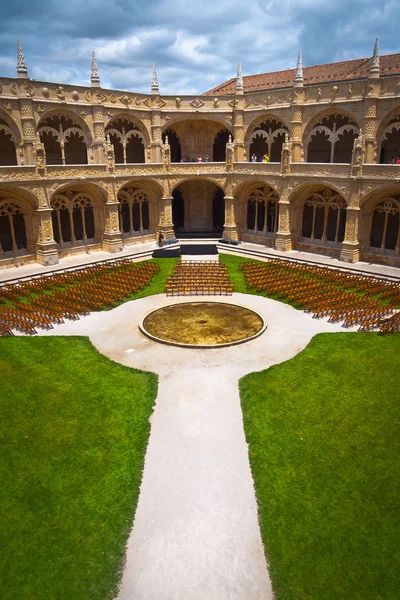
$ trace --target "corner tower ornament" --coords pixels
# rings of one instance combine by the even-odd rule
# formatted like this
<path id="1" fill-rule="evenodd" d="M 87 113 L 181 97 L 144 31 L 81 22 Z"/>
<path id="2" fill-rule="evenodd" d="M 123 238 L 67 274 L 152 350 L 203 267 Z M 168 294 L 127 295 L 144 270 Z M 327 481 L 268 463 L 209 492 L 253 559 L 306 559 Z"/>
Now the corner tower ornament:
<path id="1" fill-rule="evenodd" d="M 153 65 L 152 69 L 151 88 L 151 94 L 154 94 L 159 95 L 160 93 L 158 79 L 157 75 L 156 66 L 154 62 Z"/>
<path id="2" fill-rule="evenodd" d="M 300 86 L 302 86 L 304 81 L 303 72 L 302 58 L 302 54 L 301 50 L 298 54 L 298 58 L 296 72 L 294 79 L 295 85 Z"/>
<path id="3" fill-rule="evenodd" d="M 24 55 L 20 38 L 18 38 L 17 59 L 17 77 L 20 78 L 24 78 L 29 79 L 27 67 L 25 61 Z"/>
<path id="4" fill-rule="evenodd" d="M 370 75 L 371 74 L 377 74 L 379 77 L 380 71 L 379 49 L 379 38 L 376 38 L 376 40 L 373 53 L 371 66 L 369 70 Z"/>
<path id="5" fill-rule="evenodd" d="M 100 87 L 100 81 L 97 64 L 95 53 L 93 50 L 92 54 L 91 75 L 91 87 Z"/>
<path id="6" fill-rule="evenodd" d="M 236 83 L 235 90 L 236 93 L 242 93 L 244 92 L 244 88 L 242 71 L 242 67 L 240 63 L 239 62 L 237 73 Z"/>

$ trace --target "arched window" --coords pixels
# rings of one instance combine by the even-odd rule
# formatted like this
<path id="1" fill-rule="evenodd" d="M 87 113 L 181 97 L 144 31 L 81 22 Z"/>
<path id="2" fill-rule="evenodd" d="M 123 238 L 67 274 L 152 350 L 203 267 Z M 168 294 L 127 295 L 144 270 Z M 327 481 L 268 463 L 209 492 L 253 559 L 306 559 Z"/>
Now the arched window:
<path id="1" fill-rule="evenodd" d="M 250 139 L 250 144 L 249 161 L 254 154 L 255 154 L 259 162 L 262 161 L 264 154 L 268 154 L 271 162 L 280 162 L 282 150 L 282 146 L 285 140 L 285 135 L 290 133 L 283 122 L 277 119 L 265 119 L 253 132 Z"/>
<path id="2" fill-rule="evenodd" d="M 126 188 L 118 192 L 120 224 L 121 232 L 124 234 L 129 234 L 131 237 L 138 233 L 141 234 L 144 232 L 149 230 L 149 205 L 147 195 L 145 191 L 133 188 Z"/>
<path id="3" fill-rule="evenodd" d="M 312 130 L 309 135 L 306 143 L 307 147 L 307 162 L 328 163 L 351 163 L 352 151 L 355 139 L 359 133 L 359 129 L 355 122 L 345 115 L 337 114 L 332 114 L 321 119 Z"/>
<path id="4" fill-rule="evenodd" d="M 378 248 L 382 250 L 394 250 L 399 254 L 400 246 L 400 204 L 399 199 L 391 198 L 381 202 L 374 207 L 370 238 L 370 246 L 374 248 Z"/>
<path id="5" fill-rule="evenodd" d="M 303 206 L 302 225 L 302 237 L 309 239 L 313 242 L 318 239 L 324 242 L 332 242 L 336 244 L 343 242 L 345 231 L 347 205 L 344 199 L 339 195 L 328 189 L 313 193 L 306 199 Z"/>
<path id="6" fill-rule="evenodd" d="M 255 233 L 270 234 L 275 234 L 278 227 L 278 197 L 276 193 L 269 188 L 260 188 L 252 192 L 248 198 L 247 203 L 247 229 Z"/>
<path id="7" fill-rule="evenodd" d="M 15 139 L 13 134 L 11 130 L 8 126 L 4 121 L 0 119 L 0 165 L 5 166 L 17 165 L 16 146 Z"/>
<path id="8" fill-rule="evenodd" d="M 400 114 L 394 117 L 385 128 L 382 133 L 381 140 L 380 163 L 392 164 L 396 162 L 400 156 Z"/>
<path id="9" fill-rule="evenodd" d="M 212 162 L 224 162 L 226 157 L 226 145 L 229 139 L 229 132 L 227 129 L 223 129 L 218 132 L 214 140 L 213 147 L 213 151 Z"/>
<path id="10" fill-rule="evenodd" d="M 114 147 L 115 157 L 116 164 L 122 164 L 145 163 L 145 156 L 144 152 L 145 144 L 144 136 L 136 125 L 127 119 L 123 118 L 116 118 L 111 121 L 105 130 L 105 134 L 110 136 L 110 140 Z"/>
<path id="11" fill-rule="evenodd" d="M 179 188 L 174 189 L 172 194 L 173 198 L 172 203 L 172 218 L 175 229 L 180 229 L 184 228 L 185 214 L 185 210 L 183 194 Z"/>
<path id="12" fill-rule="evenodd" d="M 171 154 L 171 162 L 176 163 L 181 162 L 181 146 L 180 141 L 178 136 L 174 130 L 169 128 L 163 133 L 163 141 L 165 144 L 165 138 L 167 135 L 169 143 Z"/>
<path id="13" fill-rule="evenodd" d="M 214 193 L 213 198 L 212 210 L 213 224 L 213 229 L 221 233 L 225 222 L 225 196 L 224 191 L 220 188 L 218 186 Z"/>
<path id="14" fill-rule="evenodd" d="M 73 244 L 83 241 L 84 244 L 95 242 L 95 225 L 94 210 L 92 200 L 83 193 L 68 191 L 61 194 L 57 194 L 51 201 L 51 206 L 53 210 L 52 218 L 55 241 L 62 247 L 67 243 Z"/>
<path id="15" fill-rule="evenodd" d="M 27 240 L 25 223 L 23 211 L 17 203 L 7 200 L 5 201 L 0 201 L 0 254 L 8 252 L 12 252 L 16 256 L 19 250 L 26 249 L 27 245 Z"/>
<path id="16" fill-rule="evenodd" d="M 41 122 L 38 131 L 41 141 L 44 144 L 46 153 L 46 161 L 48 165 L 63 164 L 87 164 L 87 149 L 88 141 L 84 133 L 77 123 L 71 117 L 63 115 L 54 115 L 48 117 Z"/>

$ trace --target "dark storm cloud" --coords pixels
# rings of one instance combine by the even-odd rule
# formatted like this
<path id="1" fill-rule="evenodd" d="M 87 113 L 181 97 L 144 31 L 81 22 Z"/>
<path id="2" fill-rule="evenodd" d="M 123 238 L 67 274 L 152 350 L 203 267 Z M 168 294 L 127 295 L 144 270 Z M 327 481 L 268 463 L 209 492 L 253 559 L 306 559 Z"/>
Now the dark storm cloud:
<path id="1" fill-rule="evenodd" d="M 291 68 L 295 66 L 298 50 L 302 49 L 304 64 L 308 65 L 371 55 L 376 35 L 380 37 L 382 54 L 399 51 L 397 29 L 398 0 L 335 0 L 226 0 L 149 0 L 144 3 L 137 0 L 72 0 L 65 2 L 30 0 L 29 2 L 19 0 L 2 5 L 0 47 L 0 75 L 15 76 L 16 37 L 21 35 L 30 76 L 36 79 L 87 85 L 90 74 L 91 50 L 96 50 L 103 87 L 148 91 L 152 61 L 156 61 L 162 92 L 179 94 L 202 92 L 235 75 L 238 62 L 242 62 L 245 74 Z"/>

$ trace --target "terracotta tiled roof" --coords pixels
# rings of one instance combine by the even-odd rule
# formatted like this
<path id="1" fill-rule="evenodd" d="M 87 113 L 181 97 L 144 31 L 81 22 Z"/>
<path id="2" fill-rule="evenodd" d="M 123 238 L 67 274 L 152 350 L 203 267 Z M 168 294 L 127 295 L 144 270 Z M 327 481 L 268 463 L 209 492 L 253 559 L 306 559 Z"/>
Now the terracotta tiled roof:
<path id="1" fill-rule="evenodd" d="M 354 80 L 367 77 L 370 64 L 372 59 L 369 58 L 358 59 L 321 65 L 317 65 L 303 68 L 304 80 L 304 84 L 321 84 L 329 82 Z M 296 69 L 287 69 L 287 70 L 248 76 L 243 76 L 244 87 L 245 93 L 261 91 L 289 87 L 293 86 Z M 381 76 L 400 75 L 400 53 L 380 56 L 380 72 Z M 220 95 L 233 94 L 235 90 L 236 77 L 225 82 L 206 92 L 204 95 L 211 95 L 216 96 Z"/>

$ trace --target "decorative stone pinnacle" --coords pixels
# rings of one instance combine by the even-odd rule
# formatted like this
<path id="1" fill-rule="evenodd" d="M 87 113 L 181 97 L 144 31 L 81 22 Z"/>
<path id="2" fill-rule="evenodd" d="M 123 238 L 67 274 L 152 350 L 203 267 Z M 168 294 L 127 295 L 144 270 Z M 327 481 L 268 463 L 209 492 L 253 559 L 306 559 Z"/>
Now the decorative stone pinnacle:
<path id="1" fill-rule="evenodd" d="M 100 81 L 97 64 L 95 53 L 93 50 L 92 54 L 91 75 L 91 87 L 100 87 Z"/>
<path id="2" fill-rule="evenodd" d="M 235 91 L 241 93 L 239 92 L 244 92 L 243 78 L 242 73 L 242 67 L 240 63 L 239 62 L 237 73 L 236 84 Z"/>
<path id="3" fill-rule="evenodd" d="M 294 80 L 295 83 L 303 83 L 304 80 L 303 75 L 302 55 L 302 54 L 301 50 L 298 54 L 298 56 L 296 72 Z"/>
<path id="4" fill-rule="evenodd" d="M 158 79 L 157 75 L 156 66 L 154 62 L 153 65 L 152 69 L 151 88 L 151 93 L 154 94 L 158 94 L 160 93 Z"/>
<path id="5" fill-rule="evenodd" d="M 17 77 L 20 78 L 29 78 L 28 76 L 28 72 L 27 67 L 25 61 L 23 50 L 20 38 L 18 38 L 17 59 Z"/>
<path id="6" fill-rule="evenodd" d="M 167 134 L 165 137 L 165 145 L 169 145 L 169 140 Z"/>
<path id="7" fill-rule="evenodd" d="M 373 53 L 371 66 L 369 70 L 370 73 L 378 73 L 379 75 L 380 70 L 379 49 L 379 38 L 376 38 L 376 40 Z"/>

